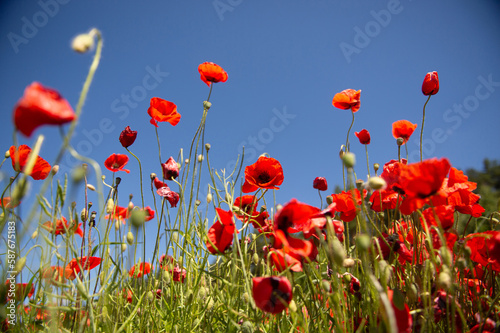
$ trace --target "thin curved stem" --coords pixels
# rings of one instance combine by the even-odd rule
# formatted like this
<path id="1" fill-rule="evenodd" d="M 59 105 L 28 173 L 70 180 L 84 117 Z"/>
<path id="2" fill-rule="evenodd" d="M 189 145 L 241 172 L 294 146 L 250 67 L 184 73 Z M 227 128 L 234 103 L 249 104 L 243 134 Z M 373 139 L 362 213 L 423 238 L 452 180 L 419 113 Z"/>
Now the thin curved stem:
<path id="1" fill-rule="evenodd" d="M 421 129 L 420 142 L 420 161 L 422 161 L 422 150 L 423 132 L 424 128 L 425 114 L 425 110 L 426 106 L 432 95 L 429 95 L 429 96 L 423 107 L 423 116 Z"/>
<path id="2" fill-rule="evenodd" d="M 353 113 L 351 109 L 352 116 L 352 120 L 351 124 L 347 133 L 346 142 L 346 152 L 348 152 L 350 151 L 349 142 L 349 138 L 350 132 L 353 126 L 355 120 L 354 111 Z"/>
<path id="3" fill-rule="evenodd" d="M 131 155 L 137 159 L 139 165 L 140 173 L 140 183 L 141 193 L 142 207 L 144 210 L 144 203 L 143 186 L 143 182 L 142 177 L 143 179 L 142 172 L 142 166 L 139 158 L 127 148 L 126 149 Z"/>

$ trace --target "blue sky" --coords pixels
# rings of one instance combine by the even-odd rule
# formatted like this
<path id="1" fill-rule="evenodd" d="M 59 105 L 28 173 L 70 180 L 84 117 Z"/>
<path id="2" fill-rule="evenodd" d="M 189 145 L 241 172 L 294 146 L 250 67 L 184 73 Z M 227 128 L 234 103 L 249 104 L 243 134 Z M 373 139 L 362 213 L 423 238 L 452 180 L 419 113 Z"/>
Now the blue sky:
<path id="1" fill-rule="evenodd" d="M 118 141 L 119 132 L 128 125 L 139 132 L 136 143 L 130 149 L 141 157 L 146 182 L 151 172 L 160 173 L 155 135 L 147 113 L 150 97 L 160 97 L 176 103 L 183 118 L 175 128 L 165 123 L 159 127 L 163 159 L 177 156 L 180 148 L 188 149 L 202 113 L 202 103 L 208 95 L 208 87 L 200 80 L 197 68 L 201 62 L 212 61 L 223 67 L 229 75 L 227 82 L 215 84 L 211 98 L 212 106 L 207 120 L 205 141 L 211 144 L 211 163 L 216 170 L 230 166 L 244 145 L 248 154 L 244 165 L 251 164 L 264 152 L 281 161 L 286 181 L 275 195 L 279 204 L 294 198 L 318 206 L 317 191 L 312 189 L 313 179 L 318 176 L 326 177 L 330 185 L 327 195 L 342 182 L 342 170 L 338 155 L 351 120 L 351 112 L 334 108 L 331 103 L 334 94 L 348 88 L 361 89 L 361 106 L 351 133 L 351 150 L 357 154 L 359 179 L 367 177 L 364 150 L 353 133 L 365 128 L 371 133 L 372 142 L 369 146 L 370 162 L 383 164 L 397 156 L 397 147 L 391 132 L 392 122 L 406 118 L 419 126 L 409 142 L 410 162 L 416 162 L 423 104 L 427 98 L 421 94 L 421 85 L 426 72 L 439 71 L 440 91 L 428 103 L 424 134 L 426 144 L 425 157 L 447 157 L 456 168 L 481 168 L 483 158 L 499 159 L 500 53 L 500 3 L 496 1 L 447 0 L 443 1 L 347 1 L 251 0 L 183 1 L 113 1 L 43 0 L 38 1 L 3 1 L 0 5 L 0 98 L 6 121 L 0 123 L 3 149 L 7 150 L 12 142 L 12 109 L 26 86 L 35 81 L 56 89 L 75 106 L 91 60 L 91 54 L 78 55 L 70 49 L 71 38 L 96 26 L 104 36 L 103 56 L 72 143 L 79 152 L 101 163 L 112 153 L 126 153 Z M 36 130 L 32 138 L 21 138 L 21 142 L 31 145 L 39 133 L 47 138 L 40 154 L 51 163 L 60 140 L 57 128 L 47 126 Z M 139 203 L 138 166 L 132 158 L 128 166 L 132 174 L 122 173 L 121 198 L 126 199 L 125 193 L 135 194 L 134 202 Z M 2 169 L 2 183 L 14 172 L 7 163 Z M 65 158 L 61 166 L 67 171 L 76 166 L 73 160 Z M 152 205 L 150 193 L 145 204 Z"/>

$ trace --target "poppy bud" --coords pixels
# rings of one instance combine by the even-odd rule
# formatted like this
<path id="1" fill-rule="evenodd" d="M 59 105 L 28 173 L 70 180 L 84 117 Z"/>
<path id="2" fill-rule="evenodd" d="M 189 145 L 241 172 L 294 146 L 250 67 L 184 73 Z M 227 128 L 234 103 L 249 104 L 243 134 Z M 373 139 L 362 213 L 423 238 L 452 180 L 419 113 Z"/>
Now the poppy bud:
<path id="1" fill-rule="evenodd" d="M 7 150 L 4 155 L 4 157 L 7 158 L 5 159 L 10 158 L 10 150 Z"/>
<path id="2" fill-rule="evenodd" d="M 365 183 L 362 179 L 357 179 L 359 180 L 355 180 L 357 181 L 355 182 L 357 190 L 362 191 L 363 187 L 364 187 Z"/>
<path id="3" fill-rule="evenodd" d="M 150 175 L 150 179 L 153 180 L 157 177 L 156 173 L 151 173 Z"/>
<path id="4" fill-rule="evenodd" d="M 134 237 L 133 233 L 129 231 L 126 236 L 127 243 L 130 245 L 132 245 L 134 241 Z"/>
<path id="5" fill-rule="evenodd" d="M 359 247 L 360 250 L 367 251 L 371 244 L 370 236 L 366 235 L 363 234 L 356 237 L 356 246 Z"/>
<path id="6" fill-rule="evenodd" d="M 116 220 L 115 223 L 115 230 L 117 230 L 117 232 L 120 228 L 120 224 L 118 220 Z"/>
<path id="7" fill-rule="evenodd" d="M 172 235 L 172 242 L 177 243 L 179 238 L 179 236 L 178 232 L 173 232 Z"/>
<path id="8" fill-rule="evenodd" d="M 75 37 L 72 41 L 72 42 L 71 46 L 74 51 L 80 53 L 84 53 L 93 48 L 94 44 L 94 39 L 90 34 L 84 33 L 86 34 L 81 34 Z"/>
<path id="9" fill-rule="evenodd" d="M 167 161 L 167 162 L 162 164 L 163 173 L 163 177 L 168 180 L 174 179 L 178 177 L 179 173 L 179 169 L 178 165 L 173 158 L 174 157 L 170 157 Z"/>
<path id="10" fill-rule="evenodd" d="M 328 188 L 326 179 L 323 177 L 316 177 L 313 182 L 313 188 L 314 188 L 320 191 L 326 191 L 327 189 Z"/>
<path id="11" fill-rule="evenodd" d="M 206 145 L 205 143 L 205 148 L 207 152 L 211 149 L 211 146 L 208 142 Z"/>
<path id="12" fill-rule="evenodd" d="M 139 210 L 135 209 L 137 210 L 132 210 L 130 217 L 130 221 L 133 226 L 137 228 L 141 227 L 145 221 L 146 216 L 146 212 L 142 210 Z"/>
<path id="13" fill-rule="evenodd" d="M 51 170 L 52 175 L 56 175 L 58 173 L 59 169 L 59 165 L 54 165 Z"/>
<path id="14" fill-rule="evenodd" d="M 106 208 L 106 212 L 107 214 L 111 214 L 113 212 L 114 204 L 114 200 L 111 198 L 110 197 L 107 201 Z"/>
<path id="15" fill-rule="evenodd" d="M 24 267 L 26 263 L 26 257 L 22 257 L 18 259 L 15 265 L 14 271 L 19 273 Z"/>
<path id="16" fill-rule="evenodd" d="M 326 197 L 326 201 L 328 205 L 331 205 L 333 202 L 333 197 L 330 195 Z"/>
<path id="17" fill-rule="evenodd" d="M 379 170 L 380 166 L 379 163 L 374 163 L 373 166 L 375 173 Z"/>
<path id="18" fill-rule="evenodd" d="M 355 261 L 351 258 L 346 258 L 344 261 L 342 266 L 348 268 L 353 267 L 355 265 Z"/>
<path id="19" fill-rule="evenodd" d="M 355 156 L 356 155 L 350 152 L 348 152 L 343 155 L 342 160 L 344 164 L 347 168 L 353 168 L 356 162 Z"/>
<path id="20" fill-rule="evenodd" d="M 204 156 L 201 154 L 199 154 L 197 158 L 198 162 L 200 163 L 204 160 Z"/>
<path id="21" fill-rule="evenodd" d="M 451 278 L 449 273 L 445 271 L 441 271 L 443 272 L 440 272 L 437 281 L 437 286 L 445 290 L 448 290 L 451 286 L 452 283 Z"/>
<path id="22" fill-rule="evenodd" d="M 211 193 L 208 193 L 206 199 L 206 200 L 208 204 L 211 203 L 211 202 L 213 198 Z"/>
<path id="23" fill-rule="evenodd" d="M 254 253 L 252 257 L 252 260 L 255 265 L 258 265 L 260 260 L 259 255 L 256 253 Z"/>
<path id="24" fill-rule="evenodd" d="M 127 249 L 127 244 L 123 243 L 121 245 L 121 252 L 125 252 Z"/>
<path id="25" fill-rule="evenodd" d="M 120 133 L 119 140 L 121 144 L 124 148 L 128 148 L 130 146 L 135 142 L 137 135 L 137 131 L 132 131 L 129 125 L 124 130 Z"/>
<path id="26" fill-rule="evenodd" d="M 422 93 L 427 96 L 431 95 L 435 95 L 439 90 L 439 84 L 438 73 L 435 71 L 426 74 L 422 86 Z"/>
<path id="27" fill-rule="evenodd" d="M 209 110 L 211 108 L 212 104 L 212 103 L 208 101 L 204 101 L 203 104 L 204 109 Z"/>
<path id="28" fill-rule="evenodd" d="M 355 132 L 355 136 L 358 138 L 360 143 L 363 144 L 370 144 L 371 140 L 371 138 L 369 132 L 365 129 L 364 129 L 359 132 Z"/>
<path id="29" fill-rule="evenodd" d="M 80 216 L 82 222 L 86 222 L 88 218 L 88 212 L 86 208 L 82 209 Z"/>
<path id="30" fill-rule="evenodd" d="M 376 177 L 370 177 L 368 181 L 368 184 L 371 189 L 376 190 L 384 189 L 385 188 L 387 184 L 385 180 L 383 178 L 374 176 Z"/>
<path id="31" fill-rule="evenodd" d="M 38 235 L 38 229 L 34 231 L 31 237 L 33 239 L 35 239 Z"/>

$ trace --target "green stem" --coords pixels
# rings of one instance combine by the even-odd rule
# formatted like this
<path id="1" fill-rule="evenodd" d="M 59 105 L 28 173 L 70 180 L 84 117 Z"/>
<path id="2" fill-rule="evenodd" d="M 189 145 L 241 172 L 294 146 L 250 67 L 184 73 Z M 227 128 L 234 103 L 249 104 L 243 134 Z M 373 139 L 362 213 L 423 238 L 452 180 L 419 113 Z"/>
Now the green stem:
<path id="1" fill-rule="evenodd" d="M 370 172 L 369 157 L 367 148 L 367 144 L 365 144 L 366 159 L 367 163 L 368 177 L 371 177 Z"/>
<path id="2" fill-rule="evenodd" d="M 355 120 L 354 114 L 355 113 L 351 111 L 352 113 L 352 120 L 351 124 L 347 133 L 346 142 L 346 152 L 349 152 L 350 151 L 349 142 L 349 135 L 352 128 Z"/>
<path id="3" fill-rule="evenodd" d="M 427 100 L 424 105 L 423 110 L 423 116 L 421 129 L 420 142 L 420 161 L 422 161 L 422 148 L 423 132 L 424 128 L 425 114 L 425 110 L 426 106 L 432 95 L 429 95 L 428 99 Z"/>
<path id="4" fill-rule="evenodd" d="M 142 177 L 143 179 L 142 172 L 142 167 L 140 159 L 133 153 L 127 148 L 126 149 L 131 155 L 137 159 L 139 165 L 140 173 L 140 181 L 141 193 L 142 207 L 144 210 L 144 201 L 143 188 L 143 184 Z"/>

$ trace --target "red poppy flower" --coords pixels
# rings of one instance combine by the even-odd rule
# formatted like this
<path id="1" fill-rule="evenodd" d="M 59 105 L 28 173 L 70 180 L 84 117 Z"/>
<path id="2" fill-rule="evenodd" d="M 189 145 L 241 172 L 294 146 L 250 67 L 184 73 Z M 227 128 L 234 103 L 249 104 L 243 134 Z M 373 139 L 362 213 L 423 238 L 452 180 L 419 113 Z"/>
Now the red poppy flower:
<path id="1" fill-rule="evenodd" d="M 15 292 L 15 299 L 18 301 L 23 301 L 26 297 L 31 298 L 33 295 L 35 290 L 35 286 L 33 283 L 29 284 L 30 283 L 16 283 L 14 288 Z M 6 284 L 8 287 L 11 283 L 11 280 L 6 280 Z M 11 298 L 7 297 L 7 301 L 11 300 L 9 299 Z M 31 285 L 30 289 L 27 288 Z M 6 288 L 9 289 L 9 287 Z"/>
<path id="2" fill-rule="evenodd" d="M 179 122 L 182 116 L 177 112 L 177 106 L 173 103 L 160 98 L 155 97 L 150 99 L 150 106 L 147 111 L 151 118 L 150 123 L 157 127 L 158 127 L 158 122 L 169 122 L 172 126 L 176 126 Z"/>
<path id="3" fill-rule="evenodd" d="M 129 276 L 132 277 L 139 278 L 145 275 L 148 275 L 151 271 L 151 265 L 148 263 L 141 263 L 137 265 L 136 265 L 131 268 L 129 272 Z M 138 269 L 137 274 L 135 271 L 136 267 L 138 267 Z"/>
<path id="4" fill-rule="evenodd" d="M 282 230 L 286 234 L 291 233 L 295 233 L 301 231 L 307 225 L 309 221 L 312 217 L 320 212 L 320 209 L 297 201 L 296 199 L 292 199 L 292 200 L 283 206 L 276 214 L 274 220 L 274 230 Z"/>
<path id="5" fill-rule="evenodd" d="M 174 157 L 170 157 L 165 163 L 161 164 L 163 172 L 163 178 L 167 180 L 171 180 L 177 178 L 179 174 L 179 167 L 177 163 L 173 158 Z"/>
<path id="6" fill-rule="evenodd" d="M 55 225 L 55 227 L 51 221 L 44 222 L 43 227 L 51 233 L 53 233 L 56 235 L 64 234 L 71 229 L 66 218 L 62 217 L 61 219 L 57 219 Z M 81 237 L 83 237 L 83 231 L 81 228 L 82 223 L 78 224 L 74 223 L 72 232 L 73 232 Z"/>
<path id="7" fill-rule="evenodd" d="M 17 150 L 15 146 L 11 146 L 9 150 L 10 156 L 14 170 L 18 172 L 24 171 L 25 165 L 27 163 L 29 154 L 31 153 L 31 148 L 26 145 L 20 145 Z M 49 163 L 39 156 L 37 156 L 33 169 L 30 175 L 34 180 L 42 180 L 46 178 L 49 174 L 52 168 Z"/>
<path id="8" fill-rule="evenodd" d="M 112 154 L 105 160 L 104 164 L 107 169 L 113 172 L 121 171 L 125 171 L 126 173 L 130 173 L 130 170 L 124 169 L 124 166 L 128 163 L 129 159 L 127 155 L 121 154 Z"/>
<path id="9" fill-rule="evenodd" d="M 15 107 L 13 116 L 15 127 L 24 135 L 29 137 L 36 128 L 43 125 L 61 125 L 73 121 L 76 116 L 70 104 L 56 91 L 43 86 L 39 82 L 34 82 L 26 88 L 23 96 L 18 102 Z"/>
<path id="10" fill-rule="evenodd" d="M 144 209 L 144 210 L 146 214 L 145 220 L 146 222 L 152 220 L 155 216 L 155 211 L 151 209 L 151 207 L 150 206 L 146 206 Z M 142 211 L 142 208 L 141 209 Z"/>
<path id="11" fill-rule="evenodd" d="M 1 200 L 0 205 L 0 207 L 4 207 L 5 209 L 9 209 L 17 207 L 20 203 L 20 201 L 14 202 L 13 203 L 10 197 L 5 197 Z"/>
<path id="12" fill-rule="evenodd" d="M 422 212 L 423 216 L 423 220 L 421 217 L 421 222 L 424 223 L 424 219 L 428 226 L 437 226 L 441 225 L 444 230 L 446 230 L 452 227 L 454 223 L 454 213 L 455 211 L 453 206 L 449 205 L 439 205 L 439 206 L 427 208 Z"/>
<path id="13" fill-rule="evenodd" d="M 173 281 L 176 282 L 184 282 L 187 272 L 185 269 L 181 269 L 177 263 L 175 266 L 173 266 L 174 260 L 172 256 L 168 255 L 162 255 L 160 258 L 160 267 L 164 269 L 165 271 L 170 272 L 172 273 Z"/>
<path id="14" fill-rule="evenodd" d="M 292 287 L 289 281 L 286 277 L 273 276 L 271 277 L 257 277 L 252 279 L 253 284 L 252 288 L 252 292 L 255 303 L 258 308 L 265 312 L 276 314 L 281 312 L 288 307 L 288 305 L 291 301 L 293 296 Z"/>
<path id="15" fill-rule="evenodd" d="M 437 198 L 432 202 L 438 206 L 439 196 L 445 195 L 440 192 L 444 180 L 450 169 L 450 164 L 448 160 L 444 158 L 440 160 L 434 159 L 426 160 L 422 162 L 412 164 L 402 167 L 400 175 L 400 184 L 402 188 L 406 193 L 406 197 L 400 207 L 401 213 L 408 215 L 417 209 L 422 208 L 432 196 Z"/>
<path id="16" fill-rule="evenodd" d="M 471 252 L 470 259 L 475 262 L 480 264 L 485 267 L 491 267 L 495 272 L 500 272 L 500 260 L 498 260 L 496 249 L 496 243 L 500 233 L 499 231 L 484 231 L 486 232 L 470 234 L 465 238 L 466 242 L 466 246 L 470 248 Z M 490 255 L 490 250 L 495 251 Z M 493 253 L 493 257 L 491 256 Z"/>
<path id="17" fill-rule="evenodd" d="M 455 210 L 463 214 L 471 215 L 474 217 L 480 217 L 485 210 L 484 208 L 477 203 L 481 197 L 467 189 L 461 188 L 447 195 L 448 204 L 454 206 Z"/>
<path id="18" fill-rule="evenodd" d="M 235 213 L 236 217 L 245 223 L 251 222 L 255 228 L 260 228 L 265 225 L 265 221 L 269 216 L 268 212 L 263 211 L 261 212 L 257 211 L 258 204 L 257 199 L 254 195 L 246 195 L 238 197 L 234 200 L 233 206 L 238 208 Z"/>
<path id="19" fill-rule="evenodd" d="M 338 194 L 332 194 L 333 203 L 327 208 L 333 215 L 336 212 L 340 212 L 341 214 L 340 218 L 346 222 L 350 222 L 356 217 L 357 213 L 360 209 L 361 203 L 361 196 L 360 191 L 356 189 L 352 192 L 348 191 L 343 191 Z M 366 196 L 366 190 L 364 190 L 364 196 Z M 356 203 L 354 200 L 355 197 Z"/>
<path id="20" fill-rule="evenodd" d="M 392 125 L 392 132 L 393 136 L 395 139 L 402 138 L 404 139 L 403 143 L 406 144 L 412 134 L 417 127 L 417 124 L 414 124 L 409 121 L 405 120 L 400 120 L 395 122 Z"/>
<path id="21" fill-rule="evenodd" d="M 494 261 L 500 264 L 500 233 L 495 233 L 489 240 L 488 244 L 488 248 L 490 259 L 490 261 Z"/>
<path id="22" fill-rule="evenodd" d="M 394 139 L 403 138 L 404 140 L 403 144 L 404 143 L 406 143 L 409 139 L 412 134 L 417 127 L 417 124 L 413 124 L 410 122 L 406 120 L 401 120 L 394 122 L 392 125 L 392 132 Z"/>
<path id="23" fill-rule="evenodd" d="M 114 213 L 106 215 L 105 218 L 107 220 L 111 218 L 116 219 L 120 221 L 122 221 L 123 224 L 125 224 L 125 219 L 128 219 L 129 217 L 129 212 L 128 207 L 125 207 L 115 206 L 114 211 Z"/>
<path id="24" fill-rule="evenodd" d="M 378 190 L 374 191 L 370 198 L 371 205 L 371 209 L 377 212 L 380 212 L 387 209 L 394 209 L 401 204 L 402 200 L 401 195 L 397 192 L 392 190 Z"/>
<path id="25" fill-rule="evenodd" d="M 360 107 L 360 94 L 361 90 L 357 91 L 353 89 L 347 89 L 335 95 L 332 101 L 333 106 L 340 109 L 344 110 L 351 109 L 353 113 L 358 111 Z"/>
<path id="26" fill-rule="evenodd" d="M 211 62 L 205 62 L 199 65 L 198 70 L 201 76 L 201 80 L 209 86 L 213 81 L 213 83 L 222 82 L 226 82 L 228 78 L 228 74 L 218 65 Z"/>
<path id="27" fill-rule="evenodd" d="M 233 213 L 230 211 L 225 211 L 219 208 L 215 208 L 218 216 L 217 220 L 208 231 L 206 245 L 209 252 L 213 254 L 217 254 L 225 252 L 233 242 L 233 237 L 235 230 L 238 232 L 235 226 L 233 219 Z"/>
<path id="28" fill-rule="evenodd" d="M 435 95 L 439 90 L 439 84 L 438 73 L 435 71 L 426 74 L 422 86 L 422 93 L 427 96 L 431 95 Z"/>
<path id="29" fill-rule="evenodd" d="M 371 140 L 370 133 L 365 129 L 364 129 L 359 132 L 355 132 L 355 136 L 358 138 L 360 143 L 363 144 L 370 144 Z"/>
<path id="30" fill-rule="evenodd" d="M 119 140 L 120 142 L 124 148 L 128 148 L 130 146 L 135 142 L 137 135 L 137 131 L 132 131 L 129 125 L 120 133 Z"/>
<path id="31" fill-rule="evenodd" d="M 323 177 L 316 177 L 313 182 L 313 188 L 318 190 L 321 191 L 325 191 L 328 189 L 327 180 Z"/>
<path id="32" fill-rule="evenodd" d="M 279 189 L 279 187 L 282 183 L 284 179 L 282 167 L 278 160 L 262 156 L 253 164 L 245 167 L 245 182 L 242 187 L 242 192 L 247 193 L 255 191 L 259 188 L 268 189 Z"/>
<path id="33" fill-rule="evenodd" d="M 270 257 L 272 261 L 273 266 L 278 272 L 282 272 L 288 269 L 295 272 L 299 272 L 303 271 L 302 261 L 301 257 L 293 253 L 288 253 L 281 249 L 273 249 L 270 253 Z"/>
<path id="34" fill-rule="evenodd" d="M 295 257 L 302 261 L 307 258 L 312 261 L 315 260 L 318 254 L 318 250 L 312 241 L 296 238 L 286 234 L 281 230 L 276 230 L 274 234 L 275 239 L 274 244 L 274 248 L 282 248 L 285 253 L 290 254 Z"/>
<path id="35" fill-rule="evenodd" d="M 387 185 L 386 190 L 393 190 L 399 193 L 404 194 L 404 192 L 399 183 L 401 170 L 403 166 L 407 164 L 407 160 L 402 158 L 400 162 L 396 160 L 392 160 L 388 162 L 384 165 L 383 170 L 381 177 L 386 181 Z"/>
<path id="36" fill-rule="evenodd" d="M 101 258 L 97 257 L 82 257 L 80 258 L 76 258 L 72 259 L 65 269 L 66 278 L 73 280 L 76 278 L 76 273 L 77 275 L 80 271 L 80 267 L 81 265 L 83 270 L 90 270 L 98 266 L 101 262 Z"/>
<path id="37" fill-rule="evenodd" d="M 60 266 L 52 266 L 46 268 L 41 271 L 42 277 L 42 278 L 50 281 L 50 283 L 55 283 L 53 282 L 61 283 L 65 283 L 67 275 L 71 274 L 70 268 L 66 269 Z"/>
<path id="38" fill-rule="evenodd" d="M 161 196 L 166 198 L 172 207 L 176 207 L 180 199 L 179 194 L 173 191 L 172 192 L 168 186 L 164 186 L 166 187 L 162 187 L 157 190 L 157 194 L 158 194 Z"/>
<path id="39" fill-rule="evenodd" d="M 391 290 L 387 290 L 387 295 L 391 303 L 394 313 L 399 333 L 409 333 L 412 331 L 413 319 L 408 306 L 406 303 L 400 305 L 394 303 L 393 295 L 395 291 Z"/>

